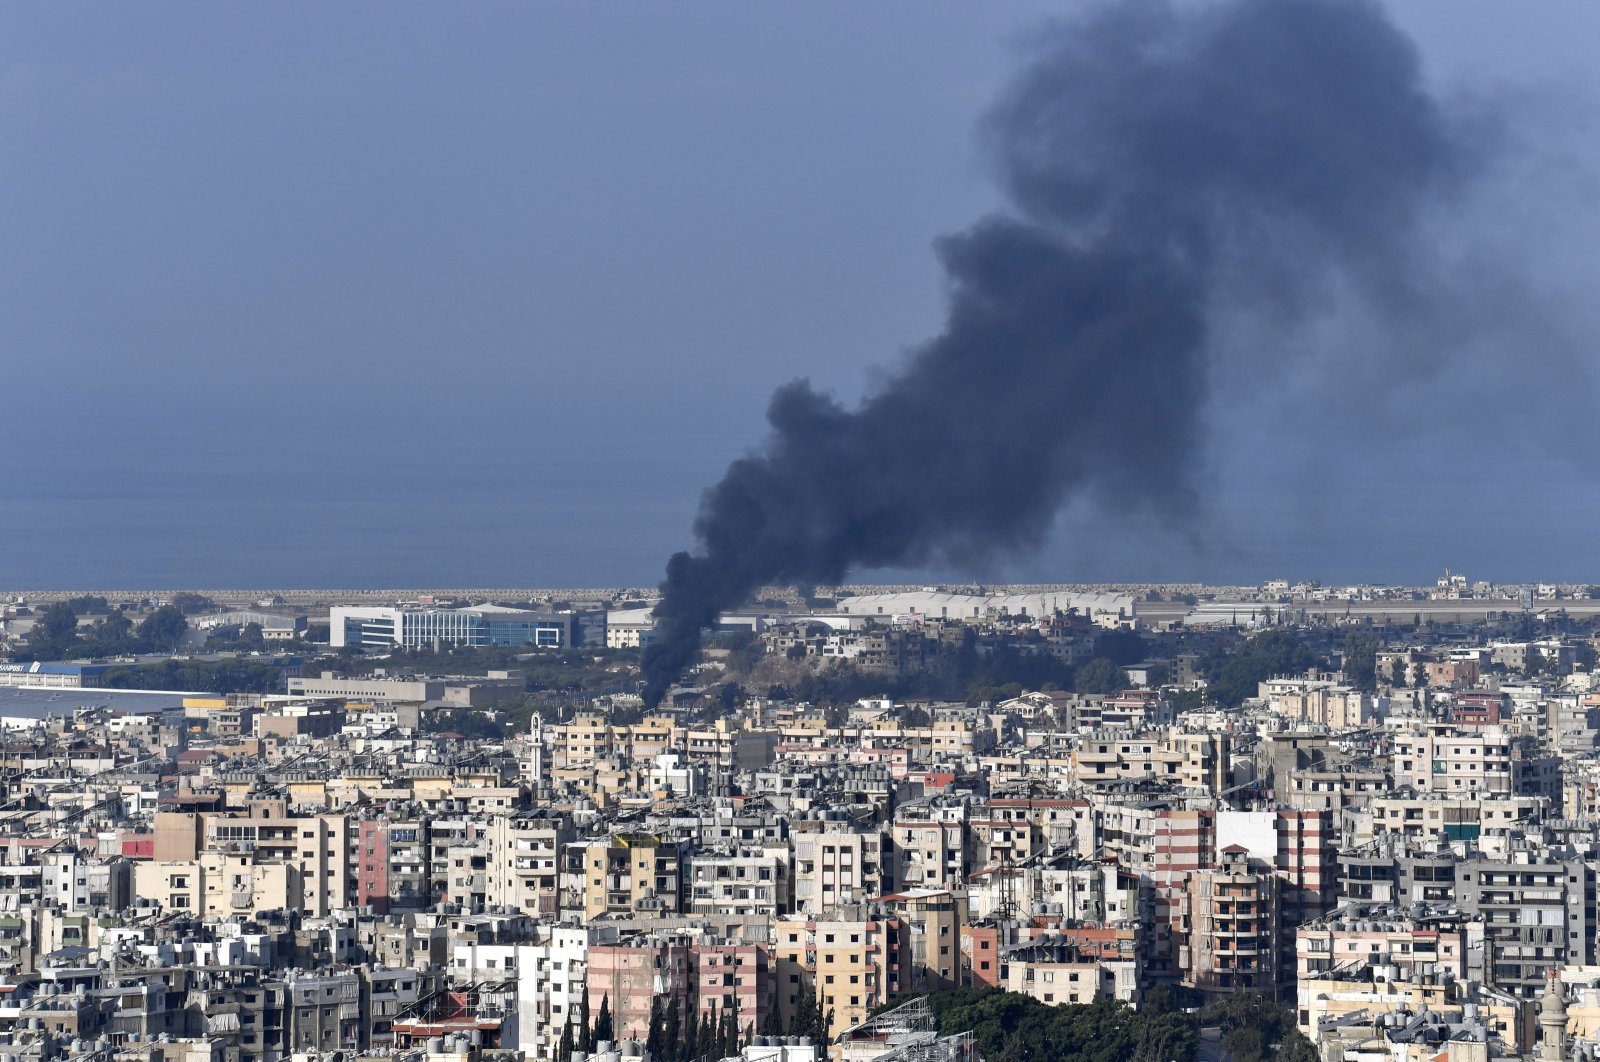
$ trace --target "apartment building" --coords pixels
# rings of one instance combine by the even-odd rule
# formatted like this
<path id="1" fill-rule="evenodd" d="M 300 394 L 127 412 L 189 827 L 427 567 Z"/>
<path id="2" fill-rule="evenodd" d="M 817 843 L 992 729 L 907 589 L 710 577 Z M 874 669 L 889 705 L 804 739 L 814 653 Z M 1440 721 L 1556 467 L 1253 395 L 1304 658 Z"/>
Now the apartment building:
<path id="1" fill-rule="evenodd" d="M 1228 787 L 1231 739 L 1226 734 L 1192 733 L 1174 729 L 1155 730 L 1095 731 L 1083 737 L 1072 752 L 1072 779 L 1079 784 L 1102 784 L 1129 781 L 1157 781 L 1197 790 L 1219 793 Z"/>
<path id="2" fill-rule="evenodd" d="M 430 821 L 424 818 L 393 821 L 382 819 L 360 819 L 355 824 L 355 842 L 351 852 L 351 874 L 354 890 L 354 904 L 378 914 L 419 910 L 434 902 L 437 895 L 430 870 Z"/>
<path id="3" fill-rule="evenodd" d="M 586 926 L 546 925 L 539 927 L 536 943 L 517 946 L 514 958 L 517 983 L 517 1047 L 529 1057 L 551 1062 L 567 1062 L 556 1057 L 563 1032 L 575 1027 L 585 1006 L 583 999 L 587 992 L 590 949 L 615 943 L 619 935 L 615 926 Z"/>
<path id="4" fill-rule="evenodd" d="M 824 830 L 793 833 L 791 838 L 794 850 L 794 894 L 796 910 L 819 916 L 834 906 L 861 902 L 886 891 L 884 837 L 877 829 L 870 832 L 846 829 L 835 823 L 827 823 Z"/>
<path id="5" fill-rule="evenodd" d="M 1317 726 L 1335 729 L 1348 729 L 1370 726 L 1377 720 L 1375 702 L 1371 695 L 1351 687 L 1320 680 L 1307 680 L 1288 684 L 1280 682 L 1263 684 L 1267 708 L 1287 721 L 1295 728 Z"/>
<path id="6" fill-rule="evenodd" d="M 1511 735 L 1505 726 L 1486 726 L 1467 731 L 1450 724 L 1430 724 L 1396 734 L 1393 741 L 1392 768 L 1396 785 L 1410 787 L 1420 793 L 1468 793 L 1508 797 L 1521 793 L 1521 773 L 1518 760 L 1514 758 Z"/>
<path id="7" fill-rule="evenodd" d="M 751 848 L 729 846 L 725 848 L 699 851 L 688 857 L 685 890 L 685 907 L 690 913 L 775 917 L 789 913 L 793 908 L 793 894 L 788 846 Z"/>
<path id="8" fill-rule="evenodd" d="M 1188 879 L 1172 922 L 1179 976 L 1183 985 L 1210 994 L 1276 991 L 1280 976 L 1279 957 L 1281 879 L 1265 864 L 1251 858 L 1249 850 L 1241 845 L 1229 845 L 1220 852 L 1219 866 L 1194 872 Z"/>
<path id="9" fill-rule="evenodd" d="M 490 820 L 484 837 L 485 855 L 483 871 L 485 903 L 491 907 L 511 908 L 533 914 L 555 915 L 560 907 L 560 852 L 570 838 L 570 828 L 564 818 L 557 816 L 519 818 L 496 816 Z"/>
<path id="10" fill-rule="evenodd" d="M 1141 998 L 1137 949 L 1131 946 L 1125 956 L 1107 958 L 1096 949 L 1082 947 L 1070 937 L 1048 933 L 1019 943 L 1005 950 L 1001 983 L 1006 990 L 1029 996 L 1045 1004 L 1085 1004 L 1107 998 L 1116 999 L 1137 1006 Z"/>
<path id="11" fill-rule="evenodd" d="M 1336 969 L 1347 973 L 1363 967 L 1382 967 L 1388 978 L 1419 982 L 1429 978 L 1442 982 L 1467 980 L 1469 951 L 1481 945 L 1481 938 L 1470 921 L 1456 912 L 1412 916 L 1405 909 L 1376 906 L 1353 908 L 1348 915 L 1308 923 L 1295 929 L 1296 974 L 1299 980 L 1313 979 Z"/>
<path id="12" fill-rule="evenodd" d="M 813 991 L 826 1021 L 829 1038 L 863 1021 L 871 1010 L 899 996 L 907 957 L 907 928 L 897 919 L 874 915 L 866 905 L 836 908 L 832 917 L 812 919 L 797 916 L 779 920 L 774 924 L 775 982 L 780 1016 L 785 1023 L 792 1021 L 801 992 Z"/>
<path id="13" fill-rule="evenodd" d="M 1544 988 L 1546 974 L 1552 966 L 1594 964 L 1596 943 L 1595 868 L 1583 859 L 1555 859 L 1524 850 L 1503 861 L 1475 858 L 1461 861 L 1456 868 L 1455 897 L 1463 911 L 1482 917 L 1484 925 L 1483 977 L 1488 984 L 1525 999 L 1535 998 Z"/>
<path id="14" fill-rule="evenodd" d="M 954 886 L 964 881 L 973 868 L 967 841 L 968 831 L 965 820 L 943 821 L 922 821 L 898 819 L 887 827 L 893 882 L 901 888 Z"/>
<path id="15" fill-rule="evenodd" d="M 965 981 L 960 941 L 965 903 L 964 893 L 942 888 L 913 888 L 880 897 L 875 903 L 906 928 L 906 941 L 897 989 L 900 993 L 921 993 L 943 991 L 961 986 Z"/>
<path id="16" fill-rule="evenodd" d="M 581 909 L 586 920 L 612 913 L 627 913 L 647 907 L 660 911 L 677 912 L 682 911 L 681 898 L 683 854 L 681 845 L 650 834 L 614 834 L 610 839 L 581 845 Z"/>
<path id="17" fill-rule="evenodd" d="M 1465 841 L 1505 834 L 1546 810 L 1547 802 L 1543 797 L 1523 796 L 1483 796 L 1430 795 L 1421 797 L 1376 796 L 1368 803 L 1370 840 L 1379 841 L 1391 836 L 1406 841 Z"/>

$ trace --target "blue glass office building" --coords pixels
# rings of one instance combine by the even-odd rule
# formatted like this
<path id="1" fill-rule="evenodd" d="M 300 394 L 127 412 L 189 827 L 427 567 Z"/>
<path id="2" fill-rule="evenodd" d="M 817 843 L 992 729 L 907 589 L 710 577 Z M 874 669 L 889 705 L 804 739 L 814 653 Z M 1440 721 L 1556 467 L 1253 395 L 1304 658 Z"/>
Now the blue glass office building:
<path id="1" fill-rule="evenodd" d="M 604 645 L 604 613 L 552 612 L 485 606 L 453 609 L 431 608 L 336 607 L 330 615 L 330 641 L 333 646 L 355 645 L 367 648 L 453 646 L 524 646 L 555 649 L 585 645 Z"/>

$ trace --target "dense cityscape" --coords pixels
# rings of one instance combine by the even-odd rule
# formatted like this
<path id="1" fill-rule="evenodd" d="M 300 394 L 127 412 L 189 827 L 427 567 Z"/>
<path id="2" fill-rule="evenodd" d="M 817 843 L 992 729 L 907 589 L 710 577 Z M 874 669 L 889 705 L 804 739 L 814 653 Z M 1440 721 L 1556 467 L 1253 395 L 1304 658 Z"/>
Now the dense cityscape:
<path id="1" fill-rule="evenodd" d="M 1022 0 L 857 4 L 143 0 L 137 4 L 0 3 L 0 1047 L 0 1062 L 1600 1062 L 1600 460 L 1589 452 L 1600 395 L 1600 5 L 1572 0 Z"/>
<path id="2" fill-rule="evenodd" d="M 4 845 L 0 879 L 0 1043 L 9 1056 L 47 1061 L 62 1055 L 258 1062 L 314 1057 L 746 1059 L 1026 1058 L 1114 1049 L 1118 1056 L 1397 1060 L 1587 1057 L 1600 1035 L 1600 960 L 1594 899 L 1600 837 L 1600 687 L 1593 686 L 1600 588 L 1490 585 L 1448 574 L 1432 586 L 849 587 L 770 591 L 708 630 L 699 661 L 652 709 L 641 698 L 640 655 L 654 636 L 653 591 L 524 591 L 524 598 L 318 593 L 10 594 L 3 609 Z"/>

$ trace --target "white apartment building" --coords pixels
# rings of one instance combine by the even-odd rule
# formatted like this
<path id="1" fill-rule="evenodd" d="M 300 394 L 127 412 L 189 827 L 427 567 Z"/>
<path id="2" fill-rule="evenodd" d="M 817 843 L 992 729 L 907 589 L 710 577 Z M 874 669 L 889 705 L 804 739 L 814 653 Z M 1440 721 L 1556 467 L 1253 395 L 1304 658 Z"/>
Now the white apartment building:
<path id="1" fill-rule="evenodd" d="M 810 914 L 819 914 L 838 904 L 861 902 L 883 894 L 883 836 L 878 832 L 858 833 L 835 829 L 822 832 L 795 833 L 792 837 L 794 852 L 794 891 L 797 910 Z"/>
<path id="2" fill-rule="evenodd" d="M 612 943 L 617 939 L 616 927 L 556 926 L 540 926 L 544 939 L 534 945 L 516 945 L 514 959 L 517 984 L 516 1029 L 503 1031 L 503 1043 L 513 1044 L 529 1058 L 555 1062 L 563 1029 L 571 1022 L 576 1022 L 582 1009 L 581 998 L 587 989 L 587 966 L 589 945 Z"/>
<path id="3" fill-rule="evenodd" d="M 1393 775 L 1397 786 L 1409 785 L 1421 793 L 1459 794 L 1464 793 L 1510 796 L 1517 792 L 1517 779 L 1509 730 L 1503 726 L 1487 726 L 1469 731 L 1459 730 L 1451 724 L 1430 724 L 1396 734 L 1393 747 Z"/>

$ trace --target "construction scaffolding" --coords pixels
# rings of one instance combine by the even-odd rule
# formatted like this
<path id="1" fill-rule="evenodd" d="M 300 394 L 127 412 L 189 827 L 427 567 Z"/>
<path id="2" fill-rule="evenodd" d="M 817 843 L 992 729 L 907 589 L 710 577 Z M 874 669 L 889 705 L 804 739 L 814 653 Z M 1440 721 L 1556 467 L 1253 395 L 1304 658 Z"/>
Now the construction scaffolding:
<path id="1" fill-rule="evenodd" d="M 422 997 L 395 1016 L 392 1026 L 397 1047 L 410 1047 L 429 1038 L 463 1033 L 474 1046 L 499 1047 L 502 1021 L 515 1010 L 517 980 L 475 982 L 462 988 L 442 988 Z"/>
<path id="2" fill-rule="evenodd" d="M 840 1056 L 844 1062 L 980 1062 L 971 1031 L 944 1036 L 939 1035 L 936 1022 L 925 997 L 918 997 L 873 1017 L 843 1032 L 836 1042 L 841 1047 Z"/>

